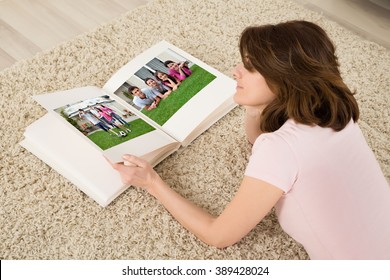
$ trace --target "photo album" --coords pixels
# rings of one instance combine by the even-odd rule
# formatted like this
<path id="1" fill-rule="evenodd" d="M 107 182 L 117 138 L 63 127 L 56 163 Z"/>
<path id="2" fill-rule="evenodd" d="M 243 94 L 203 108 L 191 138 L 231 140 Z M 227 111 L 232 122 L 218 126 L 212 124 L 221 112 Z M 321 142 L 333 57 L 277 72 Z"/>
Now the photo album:
<path id="1" fill-rule="evenodd" d="M 105 207 L 129 187 L 122 183 L 118 172 L 111 167 L 107 159 L 112 162 L 122 162 L 123 154 L 132 154 L 147 160 L 153 167 L 178 149 L 187 145 L 236 106 L 233 100 L 235 89 L 235 81 L 177 47 L 165 41 L 161 41 L 134 58 L 115 73 L 102 88 L 90 86 L 32 96 L 36 101 L 49 112 L 27 127 L 24 133 L 24 138 L 20 144 L 70 181 L 83 192 L 97 202 L 101 206 Z"/>

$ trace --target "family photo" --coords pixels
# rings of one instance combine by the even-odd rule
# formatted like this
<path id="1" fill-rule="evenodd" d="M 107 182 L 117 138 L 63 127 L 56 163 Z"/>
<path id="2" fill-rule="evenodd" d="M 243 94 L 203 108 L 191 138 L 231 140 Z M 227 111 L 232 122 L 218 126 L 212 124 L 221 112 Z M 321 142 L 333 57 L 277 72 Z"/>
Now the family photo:
<path id="1" fill-rule="evenodd" d="M 216 76 L 209 72 L 175 52 L 168 49 L 147 63 L 117 89 L 114 93 L 126 102 L 160 125 L 165 123 L 185 104 L 216 78 Z"/>
<path id="2" fill-rule="evenodd" d="M 54 110 L 64 118 L 74 127 L 99 147 L 103 150 L 105 150 L 151 131 L 155 129 L 143 121 L 108 96 L 99 96 L 101 97 L 91 98 L 58 108 Z"/>

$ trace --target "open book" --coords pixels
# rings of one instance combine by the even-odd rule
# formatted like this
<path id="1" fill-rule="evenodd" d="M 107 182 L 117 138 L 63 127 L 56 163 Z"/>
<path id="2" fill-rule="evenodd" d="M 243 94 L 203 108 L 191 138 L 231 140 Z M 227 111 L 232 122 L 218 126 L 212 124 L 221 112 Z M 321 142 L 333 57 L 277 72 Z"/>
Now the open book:
<path id="1" fill-rule="evenodd" d="M 104 156 L 113 162 L 121 162 L 123 154 L 133 154 L 143 158 L 154 166 L 182 146 L 186 146 L 235 106 L 232 97 L 235 91 L 235 81 L 180 49 L 166 42 L 162 41 L 131 60 L 110 78 L 103 88 L 90 86 L 34 96 L 33 98 L 49 112 L 27 127 L 21 145 L 41 159 L 73 183 L 82 191 L 104 207 L 110 203 L 128 187 L 123 184 L 118 173 L 109 165 Z"/>

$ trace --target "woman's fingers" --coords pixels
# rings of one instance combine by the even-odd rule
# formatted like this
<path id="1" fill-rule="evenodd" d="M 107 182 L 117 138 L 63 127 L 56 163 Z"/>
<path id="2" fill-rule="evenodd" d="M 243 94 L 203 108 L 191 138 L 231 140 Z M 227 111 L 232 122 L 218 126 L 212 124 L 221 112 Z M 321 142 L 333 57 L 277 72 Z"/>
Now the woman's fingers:
<path id="1" fill-rule="evenodd" d="M 148 163 L 144 160 L 140 158 L 133 155 L 126 154 L 123 156 L 124 162 L 124 164 L 128 166 L 132 166 L 145 167 Z"/>

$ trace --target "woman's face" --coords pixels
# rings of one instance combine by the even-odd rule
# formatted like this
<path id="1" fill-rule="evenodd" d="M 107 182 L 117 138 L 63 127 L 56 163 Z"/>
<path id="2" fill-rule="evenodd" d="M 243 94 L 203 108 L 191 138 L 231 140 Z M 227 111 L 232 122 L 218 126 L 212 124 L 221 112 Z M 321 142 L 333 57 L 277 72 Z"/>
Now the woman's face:
<path id="1" fill-rule="evenodd" d="M 233 71 L 233 75 L 237 83 L 236 92 L 234 96 L 234 100 L 237 104 L 247 106 L 265 106 L 274 100 L 276 96 L 271 90 L 266 82 L 264 78 L 260 73 L 256 71 L 252 72 L 244 67 L 242 62 L 235 67 Z"/>
<path id="2" fill-rule="evenodd" d="M 171 69 L 178 71 L 179 69 L 179 67 L 177 63 L 172 62 L 168 64 L 168 68 Z"/>
<path id="3" fill-rule="evenodd" d="M 167 79 L 167 75 L 165 73 L 159 72 L 158 71 L 157 76 L 158 78 L 164 81 L 165 80 Z"/>
<path id="4" fill-rule="evenodd" d="M 148 86 L 152 87 L 156 87 L 157 85 L 156 81 L 152 79 L 148 79 L 146 83 Z"/>

